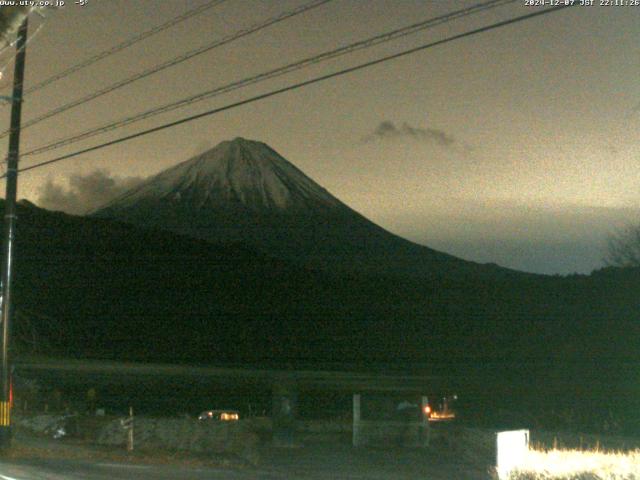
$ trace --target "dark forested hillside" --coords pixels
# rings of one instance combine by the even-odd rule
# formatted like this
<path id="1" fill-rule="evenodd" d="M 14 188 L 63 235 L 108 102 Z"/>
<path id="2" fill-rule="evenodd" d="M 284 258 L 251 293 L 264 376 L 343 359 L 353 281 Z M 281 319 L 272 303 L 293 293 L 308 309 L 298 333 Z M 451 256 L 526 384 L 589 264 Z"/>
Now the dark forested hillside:
<path id="1" fill-rule="evenodd" d="M 632 340 L 638 316 L 636 289 L 640 279 L 636 271 L 605 270 L 590 276 L 559 277 L 487 275 L 476 277 L 439 270 L 424 278 L 359 275 L 341 275 L 312 271 L 267 256 L 240 244 L 216 245 L 164 232 L 138 229 L 121 223 L 49 212 L 32 206 L 20 208 L 16 255 L 17 309 L 32 314 L 39 335 L 51 338 L 54 351 L 93 356 L 129 356 L 133 358 L 170 358 L 199 361 L 252 358 L 323 359 L 351 361 L 378 359 L 423 360 L 483 359 L 489 362 L 518 357 L 545 362 L 562 355 L 578 360 L 583 354 L 625 358 L 636 354 Z"/>

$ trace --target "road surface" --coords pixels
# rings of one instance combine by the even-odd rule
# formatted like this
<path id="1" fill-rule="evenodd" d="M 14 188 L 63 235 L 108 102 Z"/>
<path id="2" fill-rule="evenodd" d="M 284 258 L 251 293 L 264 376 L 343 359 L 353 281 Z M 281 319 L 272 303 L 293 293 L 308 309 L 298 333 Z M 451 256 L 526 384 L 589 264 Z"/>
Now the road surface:
<path id="1" fill-rule="evenodd" d="M 284 449 L 270 449 L 264 456 L 258 467 L 216 468 L 122 463 L 107 461 L 48 459 L 28 459 L 0 462 L 0 480 L 152 480 L 174 480 L 216 480 L 220 479 L 239 480 L 323 480 L 327 479 L 362 480 L 449 480 L 453 478 L 460 480 L 484 480 L 490 478 L 487 467 L 460 462 L 437 455 L 425 456 L 424 451 L 392 449 L 356 449 L 334 445 L 321 447 Z"/>

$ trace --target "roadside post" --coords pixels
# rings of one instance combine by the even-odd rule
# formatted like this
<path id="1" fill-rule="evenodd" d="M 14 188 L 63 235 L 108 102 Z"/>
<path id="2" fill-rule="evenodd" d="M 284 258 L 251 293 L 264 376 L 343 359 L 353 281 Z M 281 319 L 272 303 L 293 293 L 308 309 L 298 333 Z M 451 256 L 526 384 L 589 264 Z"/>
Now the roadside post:
<path id="1" fill-rule="evenodd" d="M 133 407 L 129 406 L 129 417 L 120 420 L 121 425 L 127 432 L 127 451 L 130 452 L 134 450 L 134 422 Z"/>

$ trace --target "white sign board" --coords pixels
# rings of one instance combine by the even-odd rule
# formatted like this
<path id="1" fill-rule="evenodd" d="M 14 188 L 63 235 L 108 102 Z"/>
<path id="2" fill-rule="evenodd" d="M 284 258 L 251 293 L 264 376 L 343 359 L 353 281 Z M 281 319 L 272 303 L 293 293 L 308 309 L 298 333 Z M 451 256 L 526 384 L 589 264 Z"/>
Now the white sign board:
<path id="1" fill-rule="evenodd" d="M 518 430 L 514 431 L 497 432 L 497 450 L 496 469 L 500 479 L 507 479 L 511 470 L 516 468 L 523 463 L 529 447 L 529 430 Z"/>

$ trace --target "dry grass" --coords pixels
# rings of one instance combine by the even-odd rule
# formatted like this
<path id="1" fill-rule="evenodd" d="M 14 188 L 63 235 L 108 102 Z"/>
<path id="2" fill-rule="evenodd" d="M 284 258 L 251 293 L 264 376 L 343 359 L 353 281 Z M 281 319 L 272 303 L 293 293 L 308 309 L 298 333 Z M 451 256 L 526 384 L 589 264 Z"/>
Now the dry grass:
<path id="1" fill-rule="evenodd" d="M 103 461 L 132 464 L 175 465 L 197 467 L 236 468 L 245 467 L 246 463 L 233 456 L 196 454 L 174 450 L 158 449 L 138 449 L 133 452 L 128 452 L 122 447 L 114 447 L 96 446 L 80 440 L 54 440 L 46 438 L 21 435 L 12 441 L 11 448 L 0 452 L 0 460 L 27 461 L 45 459 L 91 461 Z"/>
<path id="2" fill-rule="evenodd" d="M 628 452 L 609 452 L 598 450 L 587 451 L 554 449 L 548 450 L 533 449 L 528 452 L 525 462 L 519 470 L 511 473 L 510 480 L 627 480 L 640 479 L 640 449 Z"/>

